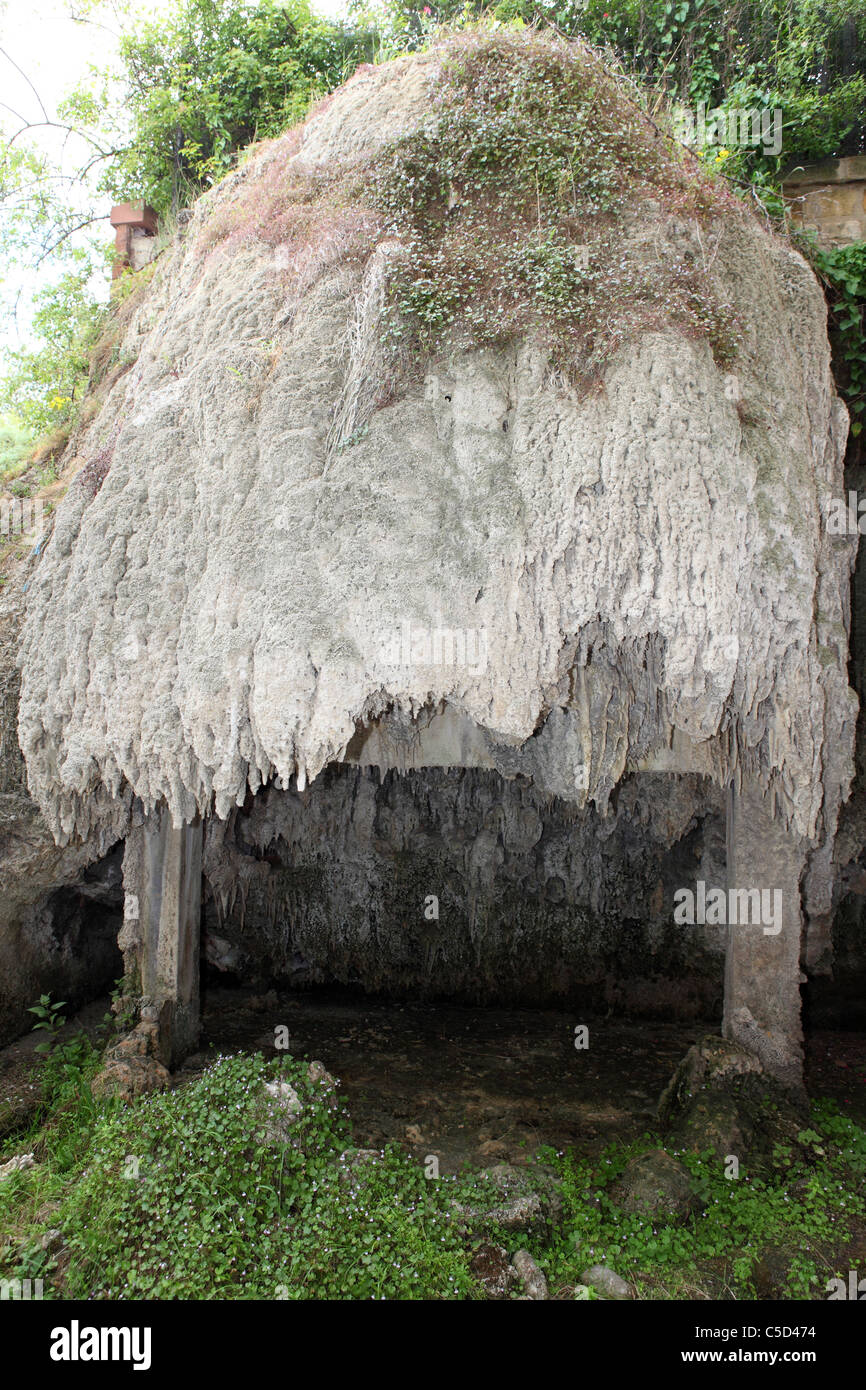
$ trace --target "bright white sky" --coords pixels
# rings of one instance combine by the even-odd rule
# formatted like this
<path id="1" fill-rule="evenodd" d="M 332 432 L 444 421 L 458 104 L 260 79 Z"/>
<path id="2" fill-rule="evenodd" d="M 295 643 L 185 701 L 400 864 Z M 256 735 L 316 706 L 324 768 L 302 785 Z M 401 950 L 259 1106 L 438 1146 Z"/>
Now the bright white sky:
<path id="1" fill-rule="evenodd" d="M 40 98 L 51 120 L 56 117 L 58 103 L 85 76 L 91 63 L 103 69 L 112 63 L 121 23 L 110 0 L 94 8 L 80 0 L 0 0 L 0 46 L 7 56 L 0 55 L 0 119 L 7 130 L 16 129 L 16 119 L 6 107 L 10 107 L 26 121 L 42 121 Z M 37 276 L 21 280 L 22 300 L 16 325 L 0 303 L 0 352 L 27 332 L 26 302 L 38 285 Z M 47 129 L 28 133 L 55 156 L 61 152 L 63 133 Z M 347 0 L 310 0 L 313 11 L 335 18 L 346 12 Z M 165 0 L 136 0 L 135 13 L 142 18 L 169 8 Z M 82 146 L 66 146 L 71 169 L 80 160 Z M 106 240 L 111 240 L 111 230 L 106 222 Z"/>

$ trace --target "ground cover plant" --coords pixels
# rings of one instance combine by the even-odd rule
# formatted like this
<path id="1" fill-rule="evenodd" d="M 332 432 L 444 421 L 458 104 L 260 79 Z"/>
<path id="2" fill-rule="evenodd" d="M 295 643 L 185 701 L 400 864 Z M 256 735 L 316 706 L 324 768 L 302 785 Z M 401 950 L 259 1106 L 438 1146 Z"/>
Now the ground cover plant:
<path id="1" fill-rule="evenodd" d="M 619 1272 L 640 1298 L 756 1297 L 767 1258 L 782 1266 L 777 1297 L 825 1299 L 827 1280 L 846 1271 L 850 1240 L 866 1231 L 866 1132 L 829 1102 L 814 1104 L 807 1127 L 731 1181 L 715 1154 L 678 1152 L 690 1173 L 700 1207 L 681 1224 L 622 1209 L 615 1186 L 629 1160 L 658 1146 L 657 1134 L 610 1146 L 598 1157 L 540 1149 L 518 1181 L 545 1194 L 545 1215 L 521 1232 L 498 1224 L 503 1202 L 494 1171 L 437 1177 L 395 1145 L 376 1152 L 355 1149 L 349 1116 L 333 1079 L 286 1055 L 275 1061 L 244 1053 L 217 1056 L 202 1073 L 174 1089 L 125 1103 L 113 1096 L 95 1096 L 91 1084 L 100 1063 L 100 1048 L 81 1034 L 59 1034 L 43 1010 L 49 1044 L 42 1061 L 42 1107 L 28 1130 L 6 1138 L 3 1155 L 31 1151 L 35 1162 L 0 1181 L 0 1279 L 42 1279 L 45 1298 L 266 1299 L 470 1299 L 488 1296 L 476 1259 L 481 1248 L 528 1249 L 545 1273 L 553 1298 L 596 1297 L 580 1285 L 585 1268 L 604 1263 Z"/>

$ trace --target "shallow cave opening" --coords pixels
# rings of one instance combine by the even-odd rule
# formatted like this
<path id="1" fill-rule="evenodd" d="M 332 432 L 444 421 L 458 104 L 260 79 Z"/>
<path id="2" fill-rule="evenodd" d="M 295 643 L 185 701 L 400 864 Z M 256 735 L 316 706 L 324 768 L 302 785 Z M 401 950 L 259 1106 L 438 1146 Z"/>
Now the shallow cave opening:
<path id="1" fill-rule="evenodd" d="M 205 985 L 245 982 L 258 990 L 339 986 L 393 999 L 445 1000 L 456 1003 L 547 1007 L 563 1004 L 612 1015 L 714 1020 L 721 1017 L 724 943 L 718 931 L 678 929 L 671 919 L 676 885 L 724 869 L 724 822 L 719 804 L 703 795 L 705 779 L 658 776 L 629 779 L 607 815 L 542 792 L 526 777 L 505 778 L 490 768 L 430 768 L 403 772 L 332 765 L 304 792 L 266 788 L 205 839 L 202 950 Z"/>
<path id="2" fill-rule="evenodd" d="M 267 787 L 206 837 L 202 913 L 202 1047 L 184 1066 L 195 1071 L 214 1050 L 288 1051 L 321 1061 L 344 1085 L 360 1143 L 375 1149 L 397 1139 L 422 1159 L 434 1152 L 447 1172 L 467 1163 L 515 1163 L 540 1144 L 599 1151 L 614 1138 L 634 1139 L 655 1123 L 658 1098 L 681 1057 L 703 1034 L 720 1032 L 724 988 L 724 929 L 674 924 L 672 908 L 677 887 L 699 878 L 725 882 L 724 807 L 705 777 L 647 774 L 626 779 L 607 815 L 540 792 L 530 779 L 483 768 L 392 770 L 333 765 L 303 792 Z M 809 1075 L 816 1088 L 844 1099 L 855 1075 L 833 1066 L 841 1008 L 818 1017 Z M 832 983 L 819 986 L 834 1000 Z"/>
<path id="3" fill-rule="evenodd" d="M 53 1004 L 63 1003 L 63 1015 L 66 1019 L 100 1001 L 100 1016 L 108 995 L 125 970 L 118 940 L 124 909 L 122 874 L 124 845 L 119 841 L 111 850 L 64 883 L 50 889 L 22 911 L 0 954 L 0 973 L 5 977 L 0 992 L 0 1045 L 29 1034 L 35 1022 L 30 1009 L 42 996 L 49 996 Z"/>
<path id="4" fill-rule="evenodd" d="M 81 880 L 74 885 L 57 889 L 46 901 L 44 909 L 57 950 L 58 987 L 64 990 L 71 1008 L 81 1007 L 100 997 L 122 978 L 123 960 L 117 941 L 123 914 L 122 890 L 112 880 L 123 856 L 117 852 L 89 868 Z"/>

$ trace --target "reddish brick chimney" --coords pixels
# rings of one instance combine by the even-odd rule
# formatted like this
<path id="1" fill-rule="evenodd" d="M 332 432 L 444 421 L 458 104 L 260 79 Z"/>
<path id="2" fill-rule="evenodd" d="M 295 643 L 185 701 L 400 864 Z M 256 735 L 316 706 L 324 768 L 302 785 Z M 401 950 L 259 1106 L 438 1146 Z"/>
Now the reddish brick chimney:
<path id="1" fill-rule="evenodd" d="M 145 204 L 122 203 L 112 207 L 110 215 L 111 224 L 116 230 L 116 249 L 112 277 L 116 279 L 128 268 L 138 270 L 151 259 L 152 247 L 148 244 L 155 236 L 158 229 L 157 215 L 153 209 Z"/>

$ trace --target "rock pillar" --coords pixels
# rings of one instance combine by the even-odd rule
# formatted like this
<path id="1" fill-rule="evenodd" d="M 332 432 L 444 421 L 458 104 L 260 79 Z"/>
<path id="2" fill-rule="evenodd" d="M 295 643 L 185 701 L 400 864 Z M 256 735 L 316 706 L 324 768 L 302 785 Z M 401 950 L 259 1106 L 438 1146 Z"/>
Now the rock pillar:
<path id="1" fill-rule="evenodd" d="M 199 975 L 202 833 L 200 820 L 175 829 L 167 811 L 163 810 L 146 818 L 143 824 L 132 828 L 127 838 L 124 860 L 125 919 L 119 942 L 126 955 L 127 974 L 137 975 L 142 1019 L 157 1024 L 156 1055 L 165 1066 L 175 1066 L 197 1046 L 199 1034 Z"/>
<path id="2" fill-rule="evenodd" d="M 803 1065 L 800 984 L 802 979 L 800 964 L 802 928 L 800 886 L 808 842 L 787 832 L 772 814 L 770 802 L 755 785 L 744 784 L 742 791 L 729 790 L 727 812 L 727 936 L 723 1035 L 756 1053 L 767 1072 L 791 1090 L 803 1089 Z"/>

